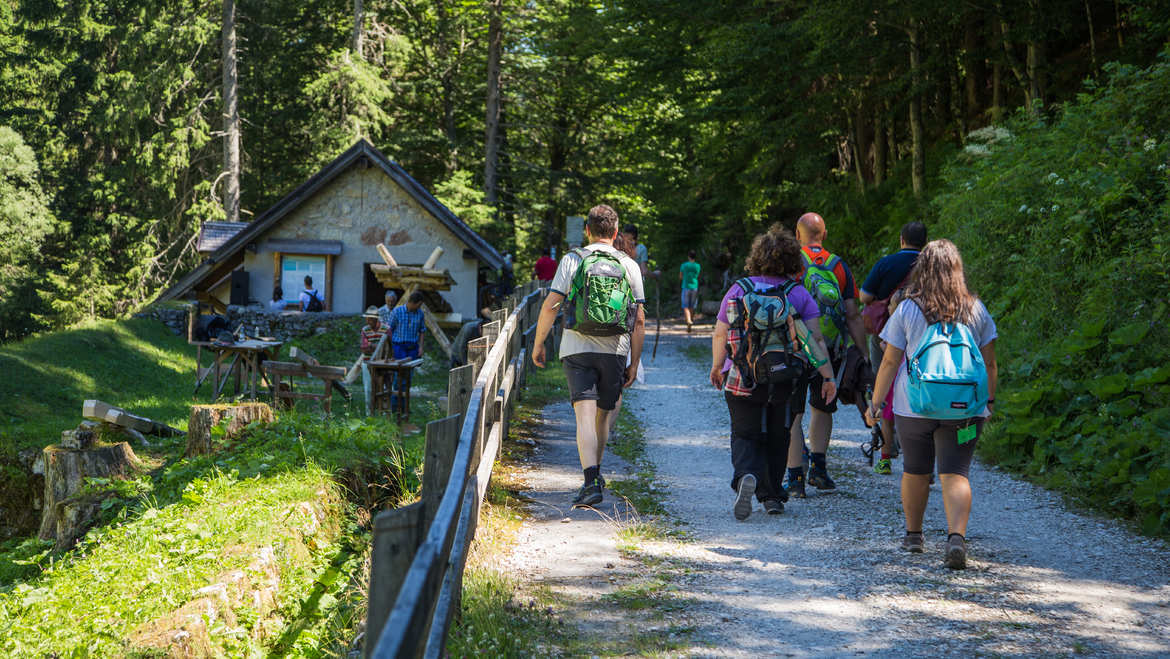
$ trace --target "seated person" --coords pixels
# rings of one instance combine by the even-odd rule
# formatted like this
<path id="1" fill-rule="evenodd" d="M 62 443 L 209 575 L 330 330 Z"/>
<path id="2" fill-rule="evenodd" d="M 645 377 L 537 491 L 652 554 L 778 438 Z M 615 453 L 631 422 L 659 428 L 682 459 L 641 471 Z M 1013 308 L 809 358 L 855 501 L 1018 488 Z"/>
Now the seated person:
<path id="1" fill-rule="evenodd" d="M 378 309 L 373 306 L 369 306 L 363 314 L 367 324 L 360 329 L 360 349 L 362 354 L 365 359 L 369 359 L 386 331 L 386 329 L 380 325 Z"/>

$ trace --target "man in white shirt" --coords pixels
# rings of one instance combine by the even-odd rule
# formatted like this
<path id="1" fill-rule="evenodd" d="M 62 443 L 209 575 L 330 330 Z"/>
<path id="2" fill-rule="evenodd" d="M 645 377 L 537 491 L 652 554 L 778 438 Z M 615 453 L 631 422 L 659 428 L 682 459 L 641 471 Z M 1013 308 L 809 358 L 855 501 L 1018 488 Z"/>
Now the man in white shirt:
<path id="1" fill-rule="evenodd" d="M 614 257 L 624 272 L 634 303 L 632 327 L 627 331 L 601 336 L 576 330 L 569 326 L 574 320 L 568 317 L 561 343 L 560 355 L 567 378 L 576 419 L 576 437 L 580 460 L 584 475 L 584 484 L 573 501 L 574 506 L 593 506 L 601 503 L 604 480 L 600 474 L 600 465 L 609 433 L 610 419 L 622 390 L 634 382 L 643 345 L 645 321 L 644 310 L 645 297 L 641 269 L 632 259 L 612 246 L 618 230 L 618 216 L 610 206 L 600 205 L 590 210 L 586 223 L 587 252 L 603 252 Z M 564 302 L 584 304 L 582 300 L 569 299 L 580 292 L 573 289 L 573 281 L 584 257 L 573 250 L 562 258 L 540 312 L 532 357 L 535 366 L 544 367 L 546 360 L 545 341 Z M 627 355 L 631 358 L 627 367 Z"/>

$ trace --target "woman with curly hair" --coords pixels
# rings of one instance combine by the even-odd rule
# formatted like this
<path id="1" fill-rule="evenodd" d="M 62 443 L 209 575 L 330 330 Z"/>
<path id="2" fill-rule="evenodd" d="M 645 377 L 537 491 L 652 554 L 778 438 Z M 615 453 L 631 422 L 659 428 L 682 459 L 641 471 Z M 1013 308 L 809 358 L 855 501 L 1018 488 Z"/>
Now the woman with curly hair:
<path id="1" fill-rule="evenodd" d="M 748 339 L 742 330 L 741 299 L 751 292 L 786 297 L 793 321 L 779 334 L 786 350 L 793 354 L 810 351 L 820 363 L 817 368 L 824 377 L 823 393 L 826 401 L 832 401 L 836 395 L 833 371 L 824 356 L 826 352 L 818 321 L 819 309 L 808 291 L 800 284 L 803 268 L 799 243 L 793 234 L 779 224 L 773 224 L 766 232 L 754 238 L 746 264 L 749 277 L 732 285 L 723 297 L 712 337 L 712 363 L 709 378 L 712 385 L 723 391 L 731 419 L 732 489 L 736 494 L 733 510 L 736 519 L 744 520 L 751 514 L 753 494 L 768 514 L 782 514 L 787 496 L 781 485 L 786 467 L 791 425 L 794 417 L 803 412 L 807 381 L 805 372 L 789 384 L 756 383 L 751 373 L 744 373 L 733 360 L 742 342 Z"/>
<path id="2" fill-rule="evenodd" d="M 921 250 L 904 291 L 904 298 L 887 322 L 879 337 L 888 344 L 876 378 L 872 405 L 868 414 L 872 421 L 884 410 L 887 391 L 893 386 L 893 414 L 904 457 L 901 493 L 907 531 L 901 543 L 903 550 L 920 553 L 924 550 L 923 520 L 929 494 L 929 481 L 936 461 L 940 477 L 948 530 L 944 563 L 953 570 L 966 567 L 965 535 L 972 501 L 968 472 L 983 424 L 992 412 L 997 382 L 997 366 L 994 346 L 997 335 L 995 323 L 984 305 L 967 287 L 960 253 L 952 242 L 943 239 L 930 242 Z M 916 414 L 911 408 L 908 392 L 908 377 L 904 374 L 891 385 L 898 370 L 905 367 L 906 350 L 916 350 L 931 325 L 939 322 L 965 325 L 977 344 L 987 372 L 987 406 L 965 419 L 938 419 Z"/>

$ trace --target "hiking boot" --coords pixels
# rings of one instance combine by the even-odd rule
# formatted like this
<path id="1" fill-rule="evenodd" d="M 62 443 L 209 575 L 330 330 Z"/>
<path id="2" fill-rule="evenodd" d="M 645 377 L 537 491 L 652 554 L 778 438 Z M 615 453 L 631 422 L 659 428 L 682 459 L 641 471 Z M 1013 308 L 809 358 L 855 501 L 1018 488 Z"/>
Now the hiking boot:
<path id="1" fill-rule="evenodd" d="M 755 476 L 751 474 L 744 474 L 739 480 L 735 502 L 733 506 L 733 513 L 735 518 L 741 521 L 746 519 L 750 515 L 752 508 L 752 498 L 755 493 L 757 481 Z"/>
<path id="2" fill-rule="evenodd" d="M 784 490 L 789 498 L 806 498 L 805 483 L 803 476 L 798 478 L 789 477 L 788 482 Z"/>
<path id="3" fill-rule="evenodd" d="M 891 462 L 891 458 L 881 458 L 876 463 L 874 467 L 874 473 L 881 475 L 892 475 Z"/>
<path id="4" fill-rule="evenodd" d="M 907 532 L 903 538 L 901 544 L 901 548 L 905 551 L 913 553 L 923 553 L 924 549 L 924 538 L 921 532 L 917 533 Z"/>
<path id="5" fill-rule="evenodd" d="M 602 486 L 599 479 L 595 479 L 592 483 L 582 486 L 579 491 L 577 496 L 573 499 L 573 507 L 589 507 L 594 506 L 602 502 L 603 498 L 602 493 Z"/>
<path id="6" fill-rule="evenodd" d="M 779 499 L 767 499 L 762 502 L 763 507 L 765 512 L 770 515 L 781 515 L 784 511 L 784 505 Z"/>
<path id="7" fill-rule="evenodd" d="M 960 570 L 966 568 L 966 544 L 963 536 L 957 533 L 953 533 L 948 536 L 945 557 L 945 563 L 947 567 L 953 570 Z"/>
<path id="8" fill-rule="evenodd" d="M 836 490 L 836 486 L 833 480 L 828 475 L 827 470 L 813 466 L 809 471 L 808 478 L 808 484 L 820 490 L 824 491 L 831 492 Z"/>

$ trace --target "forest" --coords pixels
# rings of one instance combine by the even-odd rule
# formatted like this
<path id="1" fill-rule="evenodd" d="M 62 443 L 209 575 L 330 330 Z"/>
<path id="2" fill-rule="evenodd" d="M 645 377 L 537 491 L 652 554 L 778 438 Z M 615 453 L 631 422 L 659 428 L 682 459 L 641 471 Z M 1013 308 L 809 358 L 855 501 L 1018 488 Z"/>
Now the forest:
<path id="1" fill-rule="evenodd" d="M 950 237 L 963 251 L 972 283 L 1000 324 L 1006 419 L 986 444 L 987 455 L 1068 489 L 1110 491 L 1098 503 L 1139 520 L 1150 533 L 1170 529 L 1170 351 L 1166 325 L 1170 65 L 1164 45 L 1170 30 L 1170 2 L 1116 0 L 908 1 L 512 0 L 378 0 L 274 2 L 251 0 L 2 0 L 0 15 L 0 341 L 137 311 L 197 263 L 194 242 L 201 222 L 257 215 L 356 140 L 365 136 L 498 247 L 514 251 L 524 272 L 543 248 L 561 246 L 564 219 L 602 201 L 639 226 L 657 264 L 670 269 L 694 246 L 708 272 L 737 271 L 752 232 L 815 209 L 829 222 L 828 244 L 863 277 L 877 257 L 896 248 L 898 227 L 912 219 L 925 220 L 932 237 Z M 229 31 L 237 122 L 224 102 Z"/>

